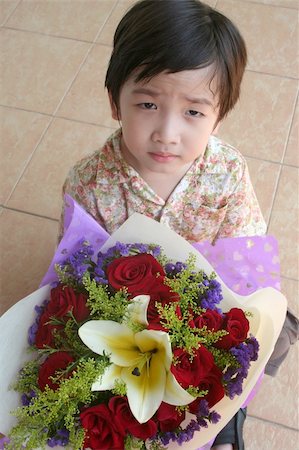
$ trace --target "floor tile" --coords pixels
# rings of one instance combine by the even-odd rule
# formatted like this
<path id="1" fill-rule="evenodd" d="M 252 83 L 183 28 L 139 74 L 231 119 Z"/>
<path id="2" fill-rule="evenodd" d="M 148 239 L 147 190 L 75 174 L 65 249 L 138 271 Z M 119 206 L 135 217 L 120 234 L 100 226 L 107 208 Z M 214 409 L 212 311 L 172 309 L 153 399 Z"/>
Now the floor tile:
<path id="1" fill-rule="evenodd" d="M 241 91 L 241 97 L 235 108 L 221 126 L 219 134 L 225 140 L 235 146 L 245 155 L 270 161 L 281 162 L 292 119 L 294 107 L 296 101 L 297 87 L 297 81 L 248 71 L 245 74 Z"/>
<path id="2" fill-rule="evenodd" d="M 247 162 L 252 183 L 258 200 L 264 217 L 266 222 L 268 223 L 273 202 L 274 196 L 279 174 L 280 166 L 276 164 L 261 160 L 250 158 L 246 158 Z"/>
<path id="3" fill-rule="evenodd" d="M 282 6 L 282 7 L 298 9 L 299 5 L 297 0 L 245 0 L 248 2 L 259 3 L 266 4 L 272 6 Z"/>
<path id="4" fill-rule="evenodd" d="M 52 119 L 48 116 L 15 109 L 0 107 L 0 132 L 2 145 L 0 150 L 1 166 L 1 173 L 6 176 L 0 176 L 0 203 L 5 204 L 28 162 L 42 134 Z"/>
<path id="5" fill-rule="evenodd" d="M 111 46 L 113 45 L 113 38 L 116 28 L 118 24 L 122 18 L 130 8 L 137 1 L 133 0 L 120 0 L 117 6 L 113 11 L 109 18 L 105 24 L 97 39 L 97 42 Z"/>
<path id="6" fill-rule="evenodd" d="M 288 303 L 289 308 L 290 308 L 295 315 L 299 318 L 299 304 L 298 300 L 299 296 L 299 281 L 297 280 L 287 279 L 282 277 L 281 280 L 281 289 L 282 293 L 286 296 Z"/>
<path id="7" fill-rule="evenodd" d="M 274 203 L 269 226 L 268 232 L 276 237 L 279 243 L 281 266 L 281 274 L 286 277 L 299 280 L 298 255 L 298 245 L 299 239 L 298 226 L 299 208 L 298 204 L 299 198 L 298 194 L 299 168 L 284 166 L 281 173 L 276 197 Z"/>
<path id="8" fill-rule="evenodd" d="M 246 450 L 298 450 L 298 443 L 299 435 L 298 431 L 291 430 L 275 424 L 261 421 L 261 420 L 249 417 L 245 422 L 244 431 L 245 444 Z"/>
<path id="9" fill-rule="evenodd" d="M 0 12 L 0 24 L 3 25 L 5 24 L 9 17 L 12 13 L 16 7 L 20 0 L 2 0 L 0 4 L 1 5 Z"/>
<path id="10" fill-rule="evenodd" d="M 1 36 L 2 40 L 1 51 L 3 68 L 2 73 L 3 78 L 0 96 L 0 102 L 4 105 L 52 114 L 71 83 L 91 44 L 77 41 L 46 36 L 26 32 L 7 29 L 1 29 Z"/>
<path id="11" fill-rule="evenodd" d="M 292 125 L 285 155 L 283 163 L 293 165 L 299 167 L 299 139 L 298 141 L 299 131 L 298 123 L 299 117 L 299 103 L 297 102 L 295 113 L 293 119 Z"/>
<path id="12" fill-rule="evenodd" d="M 217 8 L 234 21 L 239 28 L 247 44 L 249 56 L 249 68 L 253 70 L 263 72 L 290 77 L 298 78 L 297 55 L 297 28 L 298 24 L 297 15 L 292 9 L 267 5 L 260 3 L 249 3 L 243 0 L 218 0 L 217 4 Z"/>
<path id="13" fill-rule="evenodd" d="M 111 48 L 103 45 L 96 45 L 91 51 L 67 96 L 66 96 L 57 113 L 58 116 L 78 120 L 85 122 L 98 124 L 111 127 L 117 127 L 117 122 L 112 119 L 110 109 L 107 93 L 104 86 L 106 73 L 107 68 L 111 53 Z"/>
<path id="14" fill-rule="evenodd" d="M 292 345 L 287 356 L 280 367 L 276 376 L 272 377 L 265 375 L 259 390 L 254 398 L 248 407 L 248 414 L 267 420 L 294 428 L 298 428 L 298 412 L 299 404 L 297 395 L 299 387 L 298 379 L 299 365 L 299 345 Z"/>
<path id="15" fill-rule="evenodd" d="M 22 298 L 37 289 L 40 282 L 50 263 L 55 250 L 58 228 L 58 223 L 53 221 L 10 210 L 5 209 L 0 219 L 1 223 L 1 274 L 2 278 L 0 300 L 1 314 Z"/>
<path id="16" fill-rule="evenodd" d="M 68 172 L 75 162 L 100 147 L 111 133 L 111 129 L 98 127 L 93 125 L 83 124 L 62 119 L 55 119 L 37 149 L 28 167 L 10 199 L 7 206 L 37 214 L 56 219 L 60 218 L 61 202 L 61 192 L 63 183 Z"/>
<path id="17" fill-rule="evenodd" d="M 113 45 L 113 38 L 116 28 L 118 24 L 122 18 L 130 8 L 130 7 L 136 3 L 136 0 L 120 0 L 119 2 L 101 31 L 97 40 L 100 43 L 105 44 L 111 46 Z M 217 0 L 206 0 L 204 2 L 213 7 L 215 7 Z"/>
<path id="18" fill-rule="evenodd" d="M 96 1 L 92 0 L 78 1 L 70 1 L 66 0 L 54 1 L 45 0 L 41 1 L 23 0 L 18 6 L 5 25 L 14 28 L 62 37 L 66 37 L 80 40 L 93 41 L 107 19 L 117 0 L 106 0 Z"/>

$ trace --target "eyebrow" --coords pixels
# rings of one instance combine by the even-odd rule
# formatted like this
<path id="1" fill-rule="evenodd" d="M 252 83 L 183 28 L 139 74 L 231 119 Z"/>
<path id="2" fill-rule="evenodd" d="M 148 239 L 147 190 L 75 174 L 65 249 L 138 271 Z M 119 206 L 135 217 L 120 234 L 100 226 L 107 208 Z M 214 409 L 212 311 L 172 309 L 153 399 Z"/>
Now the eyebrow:
<path id="1" fill-rule="evenodd" d="M 198 97 L 193 97 L 185 96 L 184 98 L 191 103 L 198 104 L 204 104 L 209 106 L 213 108 L 213 110 L 215 106 L 214 105 L 208 98 L 202 97 L 196 98 Z"/>
<path id="2" fill-rule="evenodd" d="M 215 107 L 213 103 L 208 99 L 204 97 L 196 97 L 184 96 L 182 97 L 188 101 L 188 102 L 196 104 L 203 104 L 209 106 L 214 109 Z M 132 91 L 133 94 L 142 94 L 149 95 L 153 97 L 157 97 L 161 94 L 158 94 L 160 93 L 148 88 L 144 88 L 140 87 L 141 88 L 137 88 Z"/>
<path id="3" fill-rule="evenodd" d="M 142 87 L 138 88 L 137 88 L 132 91 L 133 94 L 142 94 L 149 95 L 155 97 L 159 96 L 159 93 L 150 89 L 146 88 L 140 88 Z"/>

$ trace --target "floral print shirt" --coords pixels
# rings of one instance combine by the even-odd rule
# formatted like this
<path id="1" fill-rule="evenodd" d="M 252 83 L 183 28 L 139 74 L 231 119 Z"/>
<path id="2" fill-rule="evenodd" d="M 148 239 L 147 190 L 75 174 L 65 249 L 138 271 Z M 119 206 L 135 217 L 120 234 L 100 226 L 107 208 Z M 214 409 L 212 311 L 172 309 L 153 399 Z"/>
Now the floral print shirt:
<path id="1" fill-rule="evenodd" d="M 205 240 L 212 242 L 217 238 L 265 234 L 266 226 L 251 183 L 246 162 L 240 152 L 211 135 L 205 153 L 196 160 L 184 176 L 166 201 L 159 197 L 134 169 L 125 162 L 120 151 L 121 130 L 118 130 L 110 137 L 102 148 L 79 162 L 71 169 L 63 187 L 63 193 L 67 193 L 72 197 L 101 225 L 111 234 L 131 215 L 135 212 L 148 216 L 171 228 L 190 242 L 199 242 Z M 63 215 L 62 213 L 61 228 L 61 238 L 63 233 Z"/>

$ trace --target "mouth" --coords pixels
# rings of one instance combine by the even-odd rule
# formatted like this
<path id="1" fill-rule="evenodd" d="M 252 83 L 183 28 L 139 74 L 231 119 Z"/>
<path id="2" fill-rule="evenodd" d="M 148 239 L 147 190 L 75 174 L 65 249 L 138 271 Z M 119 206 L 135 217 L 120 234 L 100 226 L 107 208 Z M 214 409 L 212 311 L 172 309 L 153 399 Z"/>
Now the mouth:
<path id="1" fill-rule="evenodd" d="M 169 153 L 150 152 L 149 151 L 149 156 L 154 160 L 157 162 L 165 163 L 170 162 L 177 158 L 179 156 Z"/>

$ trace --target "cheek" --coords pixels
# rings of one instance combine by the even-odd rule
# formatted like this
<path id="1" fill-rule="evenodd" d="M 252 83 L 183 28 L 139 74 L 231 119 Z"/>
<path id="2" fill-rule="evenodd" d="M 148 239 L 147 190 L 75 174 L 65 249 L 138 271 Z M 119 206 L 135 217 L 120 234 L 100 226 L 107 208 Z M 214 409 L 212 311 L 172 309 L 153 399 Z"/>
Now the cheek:
<path id="1" fill-rule="evenodd" d="M 186 133 L 185 139 L 186 145 L 186 147 L 190 149 L 190 156 L 192 153 L 192 155 L 195 159 L 204 153 L 209 140 L 209 138 L 212 132 L 212 128 L 203 126 L 200 126 L 190 132 Z"/>

